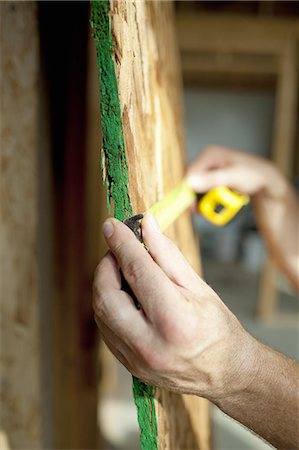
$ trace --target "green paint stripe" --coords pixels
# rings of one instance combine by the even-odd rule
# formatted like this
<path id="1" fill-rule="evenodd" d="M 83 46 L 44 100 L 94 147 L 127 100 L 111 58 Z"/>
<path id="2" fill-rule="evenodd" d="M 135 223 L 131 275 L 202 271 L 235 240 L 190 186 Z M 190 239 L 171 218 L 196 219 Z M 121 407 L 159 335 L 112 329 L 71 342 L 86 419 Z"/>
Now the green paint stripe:
<path id="1" fill-rule="evenodd" d="M 132 215 L 132 208 L 128 192 L 128 171 L 126 157 L 125 145 L 122 130 L 121 110 L 119 100 L 117 82 L 113 61 L 111 55 L 113 51 L 113 46 L 111 34 L 109 14 L 109 1 L 92 1 L 92 24 L 98 58 L 98 69 L 100 81 L 100 109 L 103 141 L 102 152 L 102 166 L 107 195 L 107 203 L 109 211 L 112 202 L 114 202 L 115 217 L 121 220 Z"/>
<path id="2" fill-rule="evenodd" d="M 113 45 L 111 33 L 109 13 L 110 5 L 108 0 L 92 0 L 92 14 L 91 23 L 96 45 L 99 77 L 100 81 L 100 109 L 103 141 L 102 150 L 102 169 L 107 195 L 107 204 L 109 212 L 112 202 L 114 206 L 114 214 L 120 221 L 134 214 L 128 191 L 128 170 L 124 138 L 122 128 L 121 110 L 119 101 L 117 81 L 112 55 L 113 51 Z M 133 376 L 133 389 L 134 399 L 137 409 L 137 413 L 140 430 L 140 444 L 142 450 L 158 450 L 157 424 L 154 400 L 153 388 L 144 384 Z"/>

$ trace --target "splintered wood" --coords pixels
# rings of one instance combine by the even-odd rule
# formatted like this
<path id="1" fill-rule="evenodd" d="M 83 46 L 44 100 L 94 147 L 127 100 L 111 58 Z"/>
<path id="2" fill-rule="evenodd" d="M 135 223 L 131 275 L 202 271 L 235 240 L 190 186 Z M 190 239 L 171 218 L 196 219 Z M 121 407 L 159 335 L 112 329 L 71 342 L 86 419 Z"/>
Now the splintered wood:
<path id="1" fill-rule="evenodd" d="M 111 27 L 115 46 L 114 57 L 116 71 L 129 170 L 129 191 L 135 213 L 145 211 L 180 181 L 184 173 L 184 143 L 182 125 L 181 98 L 181 84 L 173 18 L 172 4 L 168 2 L 129 1 L 111 1 Z M 179 395 L 159 389 L 155 389 L 155 403 L 157 412 L 159 448 L 164 450 L 193 449 L 209 449 L 210 432 L 208 403 L 203 399 L 191 396 Z M 172 226 L 167 233 L 178 245 L 193 267 L 199 272 L 198 248 L 193 232 L 189 213 L 185 213 Z"/>

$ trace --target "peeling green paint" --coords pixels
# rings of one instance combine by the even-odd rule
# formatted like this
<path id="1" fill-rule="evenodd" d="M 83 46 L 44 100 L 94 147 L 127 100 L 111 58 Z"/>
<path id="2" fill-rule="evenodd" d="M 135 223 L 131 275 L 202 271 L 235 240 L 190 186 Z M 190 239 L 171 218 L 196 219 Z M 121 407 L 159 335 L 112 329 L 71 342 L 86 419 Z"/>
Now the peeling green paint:
<path id="1" fill-rule="evenodd" d="M 100 81 L 100 109 L 103 141 L 102 148 L 102 163 L 103 179 L 106 186 L 108 212 L 114 203 L 114 216 L 121 221 L 133 214 L 133 210 L 128 191 L 128 170 L 124 138 L 122 128 L 121 110 L 119 101 L 117 81 L 112 55 L 113 49 L 109 13 L 110 5 L 108 0 L 93 0 L 91 23 L 96 45 L 99 77 Z M 140 440 L 141 450 L 158 450 L 157 424 L 154 400 L 153 388 L 133 377 L 133 389 L 134 399 L 137 409 L 137 413 L 140 430 Z"/>
<path id="2" fill-rule="evenodd" d="M 142 450 L 158 450 L 157 424 L 156 415 L 155 409 L 153 387 L 145 384 L 133 376 L 133 391 L 135 404 L 137 408 L 138 421 L 140 430 L 140 444 Z"/>
<path id="3" fill-rule="evenodd" d="M 128 192 L 128 172 L 124 139 L 122 129 L 121 111 L 118 94 L 117 81 L 112 57 L 113 47 L 110 25 L 109 12 L 109 2 L 105 0 L 99 1 L 92 1 L 92 17 L 91 21 L 93 29 L 97 53 L 97 60 L 100 83 L 100 109 L 103 141 L 102 146 L 102 160 L 103 178 L 106 186 L 107 198 L 107 204 L 109 212 L 112 203 L 114 203 L 114 214 L 120 221 L 132 215 L 133 211 Z"/>

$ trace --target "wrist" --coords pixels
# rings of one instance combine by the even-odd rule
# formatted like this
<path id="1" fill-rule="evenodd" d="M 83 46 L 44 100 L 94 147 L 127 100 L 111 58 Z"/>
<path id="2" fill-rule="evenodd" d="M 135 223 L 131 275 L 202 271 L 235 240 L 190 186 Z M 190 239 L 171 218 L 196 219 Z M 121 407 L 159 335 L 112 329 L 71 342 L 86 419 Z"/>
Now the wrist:
<path id="1" fill-rule="evenodd" d="M 273 163 L 269 161 L 265 161 L 264 173 L 263 174 L 264 182 L 260 190 L 258 190 L 255 196 L 257 200 L 262 199 L 267 199 L 284 200 L 287 194 L 289 188 L 289 184 L 287 180 Z"/>
<path id="2" fill-rule="evenodd" d="M 207 398 L 218 406 L 230 399 L 234 397 L 239 397 L 244 392 L 248 390 L 258 375 L 261 350 L 262 345 L 239 324 L 234 333 L 234 338 L 225 353 L 225 362 L 221 367 L 219 371 L 221 379 L 219 381 L 218 386 Z"/>

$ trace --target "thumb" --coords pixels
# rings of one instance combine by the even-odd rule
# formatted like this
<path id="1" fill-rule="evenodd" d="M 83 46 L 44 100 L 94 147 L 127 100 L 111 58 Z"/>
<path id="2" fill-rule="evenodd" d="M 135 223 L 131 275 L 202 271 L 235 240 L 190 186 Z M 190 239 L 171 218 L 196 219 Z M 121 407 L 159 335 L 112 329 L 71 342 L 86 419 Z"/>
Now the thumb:
<path id="1" fill-rule="evenodd" d="M 250 168 L 242 168 L 235 166 L 231 166 L 231 167 L 191 174 L 188 177 L 188 182 L 195 192 L 201 193 L 206 192 L 213 188 L 220 186 L 226 186 L 245 194 L 251 194 L 255 193 L 261 184 L 258 175 L 253 172 Z"/>
<path id="2" fill-rule="evenodd" d="M 162 233 L 156 220 L 150 212 L 147 211 L 142 222 L 142 234 L 149 251 L 150 255 L 171 281 L 177 285 L 190 289 L 191 288 L 198 285 L 199 277 L 189 264 L 176 245 L 167 237 Z"/>
<path id="3" fill-rule="evenodd" d="M 197 173 L 190 174 L 188 177 L 188 182 L 189 184 L 195 192 L 202 193 L 206 192 L 216 187 L 224 185 L 231 186 L 232 182 L 231 171 L 230 169 L 220 169 L 216 170 L 213 170 Z"/>
<path id="4" fill-rule="evenodd" d="M 119 265 L 126 280 L 148 316 L 154 320 L 155 310 L 167 309 L 169 306 L 169 302 L 175 295 L 175 291 L 173 285 L 159 266 L 155 263 L 150 255 L 143 246 L 136 238 L 132 231 L 123 223 L 115 219 L 110 218 L 105 221 L 103 225 L 103 231 L 107 244 L 114 255 Z M 163 305 L 161 305 L 161 298 L 163 298 Z"/>

